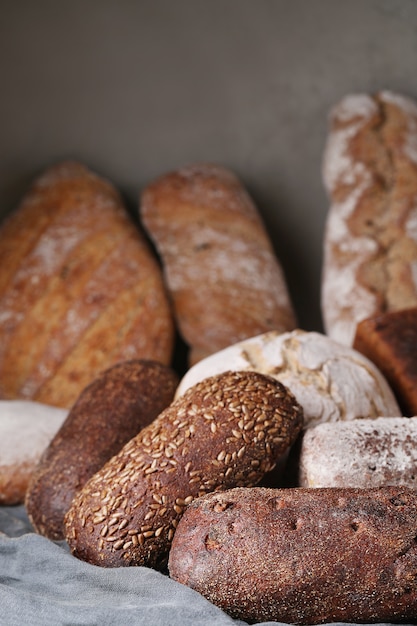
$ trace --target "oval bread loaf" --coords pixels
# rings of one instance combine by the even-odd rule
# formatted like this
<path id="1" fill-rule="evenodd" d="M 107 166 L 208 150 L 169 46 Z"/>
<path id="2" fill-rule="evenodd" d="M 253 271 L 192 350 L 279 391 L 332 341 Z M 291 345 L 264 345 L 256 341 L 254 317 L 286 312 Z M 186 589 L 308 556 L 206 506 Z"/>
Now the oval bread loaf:
<path id="1" fill-rule="evenodd" d="M 293 329 L 296 325 L 295 316 L 283 272 L 257 209 L 245 189 L 233 173 L 219 166 L 207 164 L 196 164 L 162 176 L 148 186 L 141 196 L 140 212 L 143 223 L 161 256 L 167 285 L 172 298 L 178 326 L 183 338 L 190 348 L 189 361 L 192 365 L 206 356 L 238 341 L 273 329 L 284 331 Z"/>
<path id="2" fill-rule="evenodd" d="M 42 454 L 67 417 L 68 411 L 66 410 L 31 401 L 9 400 L 0 400 L 0 505 L 15 505 L 23 503 L 28 485 Z"/>
<path id="3" fill-rule="evenodd" d="M 18 208 L 0 227 L 0 398 L 33 400 L 69 409 L 83 389 L 104 369 L 119 361 L 142 358 L 170 364 L 174 338 L 174 326 L 160 268 L 145 239 L 128 216 L 120 196 L 114 187 L 79 163 L 63 162 L 50 168 L 36 180 Z"/>
<path id="4" fill-rule="evenodd" d="M 143 360 L 133 360 L 117 364 L 101 374 L 81 393 L 61 427 L 44 452 L 32 477 L 26 495 L 25 504 L 30 521 L 37 532 L 55 540 L 64 538 L 63 520 L 74 496 L 93 474 L 97 471 L 131 439 L 154 419 L 171 403 L 178 380 L 176 375 L 170 368 L 159 363 Z"/>
<path id="5" fill-rule="evenodd" d="M 65 519 L 65 535 L 72 553 L 83 560 L 102 566 L 144 565 L 158 568 L 164 566 L 175 529 L 186 507 L 194 498 L 211 491 L 256 484 L 288 450 L 297 437 L 302 425 L 302 410 L 290 392 L 273 379 L 254 372 L 227 372 L 198 384 L 173 403 L 133 439 L 97 473 L 88 482 L 75 497 Z"/>
<path id="6" fill-rule="evenodd" d="M 341 345 L 320 333 L 298 330 L 282 333 L 272 331 L 240 342 L 206 358 L 192 367 L 182 378 L 176 392 L 176 397 L 180 396 L 186 389 L 207 377 L 228 370 L 241 371 L 252 370 L 274 377 L 291 390 L 297 400 L 303 406 L 305 428 L 324 422 L 347 421 L 357 418 L 400 415 L 400 411 L 394 395 L 387 382 L 375 365 L 361 354 L 346 346 Z"/>
<path id="7" fill-rule="evenodd" d="M 415 269 L 417 258 L 416 204 L 417 188 L 417 106 L 412 100 L 398 94 L 384 91 L 372 97 L 364 94 L 346 96 L 331 112 L 329 132 L 323 160 L 324 181 L 331 203 L 324 234 L 324 252 L 322 286 L 322 309 L 324 326 L 328 335 L 341 343 L 352 345 L 357 324 L 364 319 L 378 314 L 417 306 L 417 282 Z"/>
<path id="8" fill-rule="evenodd" d="M 296 624 L 318 624 L 328 622 L 383 623 L 414 620 L 417 613 L 417 546 L 416 537 L 417 493 L 404 487 L 388 487 L 377 489 L 267 489 L 256 487 L 233 489 L 223 493 L 209 494 L 190 504 L 180 522 L 174 537 L 169 558 L 169 572 L 173 579 L 194 589 L 235 618 L 252 622 L 275 621 Z"/>

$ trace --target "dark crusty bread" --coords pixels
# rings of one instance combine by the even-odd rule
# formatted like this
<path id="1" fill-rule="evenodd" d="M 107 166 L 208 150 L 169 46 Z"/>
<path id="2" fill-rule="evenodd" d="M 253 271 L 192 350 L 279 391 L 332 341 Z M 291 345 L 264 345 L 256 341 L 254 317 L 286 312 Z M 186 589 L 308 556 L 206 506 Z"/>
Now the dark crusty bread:
<path id="1" fill-rule="evenodd" d="M 119 361 L 143 358 L 170 364 L 173 350 L 174 324 L 159 265 L 145 239 L 128 215 L 121 198 L 113 185 L 96 175 L 79 163 L 64 162 L 53 166 L 37 179 L 15 212 L 5 220 L 0 229 L 0 398 L 35 400 L 42 403 L 69 408 L 81 392 L 99 372 Z"/>
<path id="2" fill-rule="evenodd" d="M 411 308 L 383 314 L 363 320 L 357 326 L 353 347 L 374 362 L 389 382 L 396 396 L 404 415 L 409 416 L 417 416 L 417 308 Z"/>
<path id="3" fill-rule="evenodd" d="M 168 366 L 145 360 L 133 360 L 117 364 L 99 375 L 81 394 L 69 413 L 65 421 L 43 454 L 29 484 L 25 502 L 29 519 L 37 532 L 55 540 L 64 538 L 63 519 L 75 494 L 87 481 L 100 468 L 143 428 L 159 415 L 172 401 L 178 380 L 176 375 Z"/>
<path id="4" fill-rule="evenodd" d="M 228 372 L 208 378 L 190 389 L 180 398 L 175 401 L 95 474 L 75 497 L 65 519 L 65 534 L 72 553 L 83 560 L 103 566 L 144 565 L 159 568 L 164 566 L 175 529 L 186 507 L 194 498 L 211 491 L 256 484 L 288 450 L 301 430 L 303 419 L 302 410 L 291 393 L 280 383 L 269 377 L 253 372 Z"/>
<path id="5" fill-rule="evenodd" d="M 251 489 L 240 488 L 205 496 L 190 504 L 177 527 L 169 556 L 169 571 L 172 578 L 191 587 L 236 618 L 251 621 L 275 621 L 298 624 L 316 624 L 328 622 L 383 622 L 415 620 L 417 613 L 417 542 L 416 537 L 417 493 L 404 487 L 388 487 L 377 489 L 268 489 L 256 487 Z"/>
<path id="6" fill-rule="evenodd" d="M 415 200 L 417 193 L 417 105 L 411 99 L 388 91 L 383 91 L 373 96 L 362 94 L 347 95 L 331 111 L 328 139 L 324 155 L 323 169 L 324 179 L 331 205 L 325 228 L 322 291 L 322 310 L 325 329 L 328 335 L 346 345 L 352 345 L 357 323 L 364 319 L 378 314 L 417 306 L 417 282 L 414 268 L 417 261 L 417 236 L 415 212 Z"/>
<path id="7" fill-rule="evenodd" d="M 212 353 L 242 340 L 270 330 L 289 331 L 297 326 L 284 275 L 260 216 L 251 198 L 235 175 L 223 167 L 207 164 L 196 164 L 164 175 L 149 185 L 142 194 L 140 212 L 143 223 L 162 258 L 166 280 L 172 299 L 179 329 L 185 341 L 190 346 L 189 363 L 193 364 Z"/>

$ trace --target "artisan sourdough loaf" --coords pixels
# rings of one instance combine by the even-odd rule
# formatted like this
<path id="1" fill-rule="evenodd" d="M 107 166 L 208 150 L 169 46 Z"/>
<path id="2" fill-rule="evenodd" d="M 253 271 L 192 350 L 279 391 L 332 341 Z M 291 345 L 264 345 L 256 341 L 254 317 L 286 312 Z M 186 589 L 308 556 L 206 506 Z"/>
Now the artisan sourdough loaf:
<path id="1" fill-rule="evenodd" d="M 282 333 L 272 331 L 240 342 L 206 358 L 192 367 L 182 378 L 176 392 L 176 398 L 182 395 L 186 389 L 207 377 L 228 370 L 241 371 L 252 370 L 274 377 L 291 390 L 304 411 L 304 428 L 323 422 L 347 421 L 357 418 L 400 415 L 400 410 L 393 393 L 387 382 L 376 366 L 359 352 L 335 342 L 321 333 L 309 332 L 298 329 L 290 332 Z"/>
<path id="2" fill-rule="evenodd" d="M 166 174 L 147 186 L 141 197 L 140 212 L 143 223 L 161 256 L 167 285 L 171 295 L 179 329 L 189 349 L 189 363 L 193 364 L 206 356 L 238 341 L 273 329 L 284 331 L 293 329 L 296 325 L 294 313 L 284 275 L 258 211 L 245 189 L 233 173 L 217 165 L 197 164 Z"/>
<path id="3" fill-rule="evenodd" d="M 299 485 L 303 487 L 353 487 L 362 488 L 389 485 L 403 485 L 415 490 L 417 483 L 417 418 L 397 417 L 382 417 L 371 420 L 355 420 L 348 423 L 342 422 L 321 424 L 303 433 L 300 449 L 299 462 Z"/>
<path id="4" fill-rule="evenodd" d="M 110 183 L 94 174 L 80 163 L 64 162 L 53 166 L 37 179 L 16 211 L 5 220 L 0 229 L 0 398 L 33 400 L 69 409 L 83 388 L 101 371 L 119 361 L 142 357 L 170 364 L 174 337 L 173 321 L 159 266 L 144 237 L 128 216 L 120 196 Z"/>
<path id="5" fill-rule="evenodd" d="M 15 505 L 23 503 L 29 483 L 42 454 L 67 417 L 67 410 L 46 405 L 39 402 L 14 400 L 0 400 L 0 505 Z"/>
<path id="6" fill-rule="evenodd" d="M 44 452 L 33 474 L 27 490 L 25 504 L 30 521 L 37 532 L 55 540 L 64 538 L 63 520 L 74 496 L 93 474 L 97 471 L 131 439 L 161 413 L 172 401 L 177 383 L 177 375 L 167 366 L 147 360 L 133 360 L 116 364 L 101 374 L 83 390 L 70 411 L 65 421 Z"/>
<path id="7" fill-rule="evenodd" d="M 177 524 L 188 504 L 195 498 L 208 492 L 228 489 L 237 486 L 255 485 L 287 452 L 302 428 L 302 410 L 290 392 L 274 379 L 255 372 L 226 372 L 196 385 L 175 401 L 96 473 L 75 497 L 65 519 L 65 536 L 73 554 L 86 561 L 103 566 L 143 565 L 158 568 L 164 566 Z"/>
<path id="8" fill-rule="evenodd" d="M 200 498 L 189 505 L 176 530 L 169 557 L 169 572 L 173 579 L 194 589 L 237 619 L 253 622 L 274 621 L 296 624 L 318 624 L 328 622 L 382 623 L 415 621 L 417 613 L 417 544 L 416 539 L 417 493 L 404 487 L 388 487 L 376 489 L 267 489 L 256 487 L 233 489 L 223 493 L 212 493 Z"/>
<path id="9" fill-rule="evenodd" d="M 364 319 L 378 314 L 417 306 L 417 282 L 415 270 L 417 259 L 417 206 L 415 200 L 417 193 L 417 106 L 410 99 L 384 90 L 373 97 L 366 95 L 348 95 L 331 112 L 328 139 L 325 150 L 323 164 L 324 182 L 330 198 L 330 208 L 325 229 L 322 286 L 322 310 L 325 329 L 329 336 L 342 343 L 352 346 L 357 324 Z"/>
<path id="10" fill-rule="evenodd" d="M 395 393 L 402 411 L 402 415 L 411 416 L 417 415 L 417 307 L 384 313 L 361 321 L 357 326 L 354 341 L 354 348 L 373 361 L 384 375 Z"/>

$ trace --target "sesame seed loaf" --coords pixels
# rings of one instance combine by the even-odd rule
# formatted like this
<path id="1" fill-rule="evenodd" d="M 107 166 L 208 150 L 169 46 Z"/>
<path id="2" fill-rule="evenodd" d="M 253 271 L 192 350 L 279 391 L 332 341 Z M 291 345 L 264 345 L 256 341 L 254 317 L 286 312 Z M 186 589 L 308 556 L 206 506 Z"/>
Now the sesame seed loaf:
<path id="1" fill-rule="evenodd" d="M 404 487 L 389 487 L 374 489 L 271 489 L 255 487 L 233 489 L 223 493 L 209 494 L 190 504 L 178 525 L 170 551 L 169 572 L 173 579 L 194 589 L 234 617 L 251 622 L 275 621 L 297 624 L 317 624 L 329 622 L 395 622 L 415 619 L 417 614 L 417 543 L 416 539 L 417 493 Z"/>
<path id="2" fill-rule="evenodd" d="M 172 297 L 178 326 L 183 338 L 190 348 L 189 363 L 193 364 L 206 356 L 238 341 L 274 329 L 285 331 L 296 327 L 295 317 L 283 272 L 258 211 L 245 189 L 233 173 L 217 165 L 197 164 L 167 174 L 148 185 L 141 196 L 140 211 L 142 221 L 161 256 L 167 285 Z"/>
<path id="3" fill-rule="evenodd" d="M 114 186 L 79 163 L 63 162 L 48 169 L 36 180 L 15 212 L 10 215 L 0 227 L 0 398 L 32 400 L 69 409 L 80 393 L 100 371 L 120 361 L 138 358 L 152 359 L 167 364 L 171 362 L 174 337 L 174 324 L 159 265 L 145 239 L 128 215 L 121 198 Z"/>
<path id="4" fill-rule="evenodd" d="M 94 475 L 74 499 L 65 519 L 65 535 L 72 553 L 83 560 L 102 566 L 144 565 L 157 568 L 164 567 L 173 535 L 186 506 L 195 498 L 211 491 L 256 484 L 275 464 L 294 442 L 302 426 L 302 410 L 290 392 L 274 379 L 254 372 L 227 372 L 199 383 L 174 402 L 132 440 L 98 472 Z"/>
<path id="5" fill-rule="evenodd" d="M 300 446 L 299 463 L 299 485 L 303 487 L 376 487 L 386 485 L 402 485 L 414 489 L 417 484 L 417 418 L 397 417 L 381 417 L 371 420 L 355 420 L 348 423 L 342 422 L 321 424 L 303 433 Z"/>
<path id="6" fill-rule="evenodd" d="M 354 348 L 374 362 L 387 379 L 396 395 L 398 401 L 402 410 L 402 414 L 408 416 L 417 415 L 417 307 L 401 310 L 378 315 L 364 320 L 358 323 L 354 341 Z"/>
<path id="7" fill-rule="evenodd" d="M 31 401 L 9 400 L 0 400 L 0 505 L 17 505 L 23 502 L 29 482 L 42 454 L 66 418 L 68 413 L 67 409 L 62 409 Z"/>
<path id="8" fill-rule="evenodd" d="M 324 252 L 322 286 L 322 309 L 324 326 L 328 335 L 346 345 L 352 345 L 357 323 L 364 319 L 378 314 L 417 306 L 417 282 L 414 268 L 417 261 L 416 197 L 417 190 L 417 106 L 413 101 L 398 94 L 383 91 L 373 97 L 359 94 L 346 96 L 331 112 L 328 139 L 324 153 L 323 166 L 324 181 L 331 203 L 324 234 Z"/>
<path id="9" fill-rule="evenodd" d="M 142 429 L 154 420 L 172 401 L 178 380 L 176 375 L 168 366 L 145 360 L 133 360 L 116 364 L 102 373 L 82 391 L 63 424 L 44 452 L 28 486 L 25 503 L 28 516 L 34 528 L 38 533 L 55 540 L 64 538 L 63 520 L 74 496 L 93 474 L 97 471 L 131 439 Z"/>
<path id="10" fill-rule="evenodd" d="M 361 354 L 346 346 L 341 345 L 320 333 L 297 330 L 285 333 L 272 331 L 240 342 L 206 358 L 192 367 L 182 378 L 176 392 L 176 397 L 180 396 L 185 390 L 199 381 L 226 370 L 244 371 L 251 370 L 272 376 L 289 388 L 303 408 L 305 428 L 327 421 L 349 420 L 365 417 L 377 417 L 381 415 L 400 415 L 400 410 L 390 387 L 376 366 Z"/>

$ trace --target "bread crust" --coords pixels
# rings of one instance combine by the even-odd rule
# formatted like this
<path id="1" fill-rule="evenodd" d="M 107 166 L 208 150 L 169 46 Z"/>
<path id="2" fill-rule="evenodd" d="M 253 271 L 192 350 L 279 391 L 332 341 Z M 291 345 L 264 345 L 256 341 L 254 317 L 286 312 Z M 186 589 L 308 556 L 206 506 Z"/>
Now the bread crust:
<path id="1" fill-rule="evenodd" d="M 139 358 L 152 359 L 169 365 L 172 356 L 174 337 L 174 324 L 159 265 L 144 237 L 128 216 L 120 196 L 112 184 L 96 175 L 78 162 L 63 162 L 49 168 L 36 180 L 18 208 L 0 227 L 0 398 L 7 399 L 19 398 L 69 408 L 81 392 L 99 372 L 119 361 Z"/>
<path id="2" fill-rule="evenodd" d="M 36 532 L 54 540 L 64 539 L 64 517 L 75 495 L 93 474 L 97 471 L 131 439 L 158 416 L 172 401 L 178 381 L 177 376 L 170 368 L 159 363 L 145 360 L 133 360 L 119 363 L 103 372 L 82 392 L 69 413 L 65 421 L 44 452 L 33 474 L 26 493 L 25 504 L 29 518 Z"/>
<path id="3" fill-rule="evenodd" d="M 323 178 L 331 203 L 324 234 L 324 254 L 321 298 L 324 327 L 328 335 L 345 345 L 352 345 L 357 323 L 366 318 L 382 313 L 417 306 L 417 282 L 414 269 L 417 258 L 416 199 L 417 191 L 417 107 L 413 101 L 399 94 L 383 91 L 372 97 L 367 95 L 348 95 L 331 111 L 328 136 L 323 161 Z"/>
<path id="4" fill-rule="evenodd" d="M 404 487 L 388 487 L 376 489 L 268 489 L 257 487 L 249 489 L 240 488 L 217 494 L 209 494 L 190 504 L 179 524 L 170 550 L 169 571 L 172 578 L 193 588 L 234 617 L 251 622 L 275 621 L 296 624 L 316 624 L 328 622 L 391 622 L 414 619 L 417 613 L 417 587 L 416 583 L 417 553 L 416 531 L 417 493 Z"/>
<path id="5" fill-rule="evenodd" d="M 185 341 L 190 347 L 189 363 L 193 364 L 206 356 L 238 341 L 273 329 L 284 331 L 293 329 L 297 323 L 281 265 L 277 259 L 259 213 L 248 194 L 234 174 L 225 168 L 209 164 L 196 164 L 164 175 L 146 187 L 141 196 L 140 213 L 144 225 L 154 242 L 163 262 L 166 283 L 171 294 L 178 326 Z"/>

